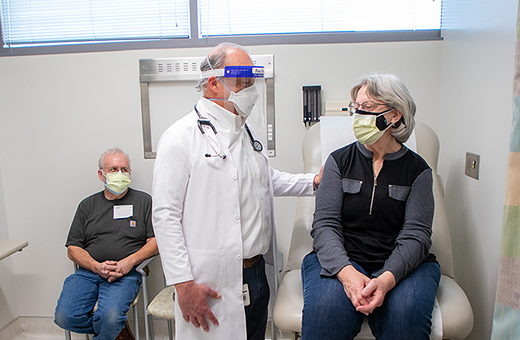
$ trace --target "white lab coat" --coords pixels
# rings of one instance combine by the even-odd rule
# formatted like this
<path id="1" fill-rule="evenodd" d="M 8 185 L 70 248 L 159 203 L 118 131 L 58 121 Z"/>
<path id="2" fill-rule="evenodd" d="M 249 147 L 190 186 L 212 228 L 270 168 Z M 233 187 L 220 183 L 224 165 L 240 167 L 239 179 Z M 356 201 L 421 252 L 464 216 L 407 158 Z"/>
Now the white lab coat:
<path id="1" fill-rule="evenodd" d="M 242 239 L 240 217 L 239 189 L 237 170 L 227 146 L 222 143 L 222 151 L 227 157 L 223 159 L 219 157 L 205 157 L 206 152 L 215 154 L 198 128 L 196 112 L 192 111 L 167 129 L 159 142 L 154 170 L 153 195 L 153 223 L 167 285 L 193 280 L 197 283 L 204 284 L 219 292 L 223 296 L 219 299 L 208 298 L 208 305 L 219 321 L 219 327 L 208 321 L 210 329 L 208 333 L 185 322 L 179 307 L 176 302 L 176 340 L 210 339 L 214 340 L 225 339 L 245 340 L 247 337 L 242 292 Z M 274 195 L 300 196 L 313 194 L 312 183 L 314 174 L 304 174 L 294 175 L 277 171 L 270 167 L 264 146 L 263 154 L 268 167 L 272 209 Z M 265 260 L 276 265 L 275 253 L 272 246 Z M 273 227 L 271 246 L 275 240 L 274 223 L 270 223 Z M 201 99 L 197 107 L 209 105 Z"/>

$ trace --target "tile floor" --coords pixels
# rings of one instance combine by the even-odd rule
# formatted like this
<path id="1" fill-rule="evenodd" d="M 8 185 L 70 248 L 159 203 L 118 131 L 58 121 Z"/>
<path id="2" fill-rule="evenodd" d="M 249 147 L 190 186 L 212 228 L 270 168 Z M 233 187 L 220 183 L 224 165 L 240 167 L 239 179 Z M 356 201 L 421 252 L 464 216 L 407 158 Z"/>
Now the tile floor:
<path id="1" fill-rule="evenodd" d="M 12 322 L 4 328 L 0 330 L 0 340 L 65 340 L 65 332 L 53 323 L 53 318 L 37 317 L 20 317 Z M 165 320 L 158 319 L 154 321 L 155 340 L 168 340 L 167 325 Z M 287 340 L 291 339 L 290 334 L 284 332 L 278 336 L 278 340 Z M 145 327 L 143 322 L 140 321 L 140 339 L 145 339 L 144 332 Z M 85 340 L 85 336 L 78 334 L 72 334 L 72 340 Z M 271 339 L 270 334 L 270 325 L 268 322 L 268 327 L 266 339 Z"/>

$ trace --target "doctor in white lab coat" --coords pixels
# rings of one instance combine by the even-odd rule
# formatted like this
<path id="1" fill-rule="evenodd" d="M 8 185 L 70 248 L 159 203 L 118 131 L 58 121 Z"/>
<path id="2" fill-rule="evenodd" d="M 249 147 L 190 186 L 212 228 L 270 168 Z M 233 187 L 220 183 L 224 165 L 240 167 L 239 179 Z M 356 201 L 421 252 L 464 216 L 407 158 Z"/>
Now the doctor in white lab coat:
<path id="1" fill-rule="evenodd" d="M 206 76 L 202 86 L 203 95 L 192 112 L 179 120 L 167 129 L 159 142 L 154 170 L 153 192 L 153 223 L 167 284 L 176 286 L 176 340 L 209 339 L 242 340 L 264 339 L 269 295 L 257 297 L 263 303 L 256 303 L 256 292 L 247 292 L 248 287 L 256 287 L 257 282 L 244 282 L 247 271 L 255 270 L 254 275 L 265 278 L 264 254 L 267 261 L 276 264 L 273 257 L 276 252 L 272 245 L 275 236 L 273 218 L 273 195 L 312 195 L 322 176 L 311 174 L 296 175 L 280 172 L 271 168 L 265 150 L 254 150 L 252 143 L 256 138 L 253 131 L 248 133 L 245 122 L 249 111 L 244 105 L 244 99 L 233 101 L 233 97 L 248 86 L 241 78 L 234 82 L 221 76 Z M 201 71 L 210 68 L 209 74 L 216 74 L 227 65 L 253 65 L 249 55 L 240 45 L 222 44 L 214 49 L 201 65 Z M 208 118 L 218 132 L 215 136 L 208 124 L 202 124 L 203 135 L 198 124 L 199 117 Z M 252 320 L 261 315 L 260 321 Z"/>

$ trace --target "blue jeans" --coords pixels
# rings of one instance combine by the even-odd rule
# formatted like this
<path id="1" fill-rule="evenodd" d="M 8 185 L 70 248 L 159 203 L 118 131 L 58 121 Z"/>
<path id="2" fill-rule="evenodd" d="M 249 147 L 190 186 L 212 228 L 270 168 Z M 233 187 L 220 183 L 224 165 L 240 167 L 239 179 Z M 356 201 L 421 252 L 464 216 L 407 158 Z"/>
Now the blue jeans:
<path id="1" fill-rule="evenodd" d="M 421 264 L 386 294 L 383 305 L 375 309 L 368 317 L 369 326 L 376 339 L 386 340 L 411 340 L 428 339 L 431 331 L 431 321 L 435 298 L 440 278 L 440 266 L 435 262 Z M 302 328 L 302 340 L 326 340 L 353 339 L 360 331 L 365 315 L 357 311 L 345 293 L 342 283 L 335 277 L 320 277 L 321 266 L 316 255 L 312 252 L 304 258 L 302 265 L 302 276 L 304 300 Z M 362 267 L 354 263 L 354 267 L 362 273 L 370 277 Z"/>
<path id="2" fill-rule="evenodd" d="M 62 328 L 78 333 L 94 334 L 93 340 L 114 340 L 124 327 L 127 319 L 126 314 L 139 291 L 142 278 L 140 274 L 134 269 L 124 276 L 111 283 L 100 276 L 88 270 L 81 268 L 73 274 L 66 278 L 55 312 L 55 323 Z M 95 313 L 91 313 L 97 301 L 98 307 Z"/>
<path id="3" fill-rule="evenodd" d="M 247 283 L 249 287 L 250 305 L 245 307 L 246 322 L 247 330 L 247 340 L 265 340 L 266 327 L 268 315 L 268 308 L 270 293 L 269 286 L 265 270 L 265 261 L 262 257 L 257 263 L 250 267 L 243 269 L 243 284 Z"/>

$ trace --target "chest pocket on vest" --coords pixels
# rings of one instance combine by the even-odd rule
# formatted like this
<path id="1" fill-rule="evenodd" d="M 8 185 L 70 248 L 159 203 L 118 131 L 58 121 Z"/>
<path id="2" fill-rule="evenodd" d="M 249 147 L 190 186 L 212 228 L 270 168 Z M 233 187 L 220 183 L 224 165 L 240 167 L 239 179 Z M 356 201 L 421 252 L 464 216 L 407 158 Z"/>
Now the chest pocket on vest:
<path id="1" fill-rule="evenodd" d="M 342 185 L 343 193 L 354 194 L 360 193 L 363 181 L 359 180 L 355 180 L 346 178 L 344 178 L 340 181 L 342 181 Z"/>
<path id="2" fill-rule="evenodd" d="M 390 198 L 400 201 L 406 201 L 410 192 L 410 188 L 409 186 L 405 186 L 393 185 L 390 184 L 388 187 L 389 195 Z"/>

